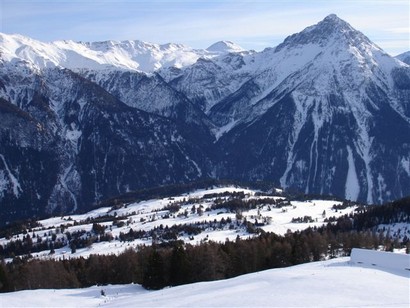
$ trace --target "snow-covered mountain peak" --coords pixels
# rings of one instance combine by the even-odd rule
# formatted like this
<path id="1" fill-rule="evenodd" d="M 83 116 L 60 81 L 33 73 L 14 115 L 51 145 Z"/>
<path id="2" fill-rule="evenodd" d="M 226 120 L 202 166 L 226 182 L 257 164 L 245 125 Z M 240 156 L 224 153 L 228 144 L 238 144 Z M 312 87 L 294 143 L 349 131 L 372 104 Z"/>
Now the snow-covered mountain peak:
<path id="1" fill-rule="evenodd" d="M 206 50 L 210 52 L 217 53 L 223 53 L 238 52 L 245 51 L 243 48 L 236 44 L 230 41 L 218 41 L 207 48 Z"/>
<path id="2" fill-rule="evenodd" d="M 348 25 L 345 21 L 340 18 L 335 14 L 330 14 L 324 18 L 322 22 L 331 23 L 335 25 L 345 26 Z"/>
<path id="3" fill-rule="evenodd" d="M 275 51 L 279 51 L 284 48 L 291 48 L 300 47 L 305 45 L 314 44 L 319 46 L 322 48 L 330 44 L 334 44 L 336 41 L 338 44 L 351 45 L 357 46 L 364 43 L 367 44 L 372 44 L 368 38 L 360 32 L 356 30 L 343 20 L 338 17 L 334 14 L 331 14 L 315 25 L 308 27 L 301 32 L 292 35 L 286 38 L 284 42 L 276 47 Z"/>
<path id="4" fill-rule="evenodd" d="M 393 68 L 402 65 L 401 62 L 389 56 L 379 47 L 363 34 L 352 27 L 346 22 L 335 15 L 331 14 L 315 25 L 306 28 L 302 31 L 286 38 L 283 43 L 279 45 L 274 49 L 267 50 L 262 53 L 264 58 L 271 59 L 269 66 L 273 68 L 276 73 L 272 74 L 277 84 L 296 72 L 306 69 L 311 76 L 313 84 L 316 84 L 319 92 L 330 86 L 329 82 L 335 85 L 332 81 L 335 77 L 348 89 L 357 89 L 353 85 L 359 82 L 363 83 L 372 80 L 379 84 L 382 79 L 381 87 L 384 87 L 383 83 L 392 85 L 393 81 L 390 77 L 390 73 Z M 307 80 L 306 76 L 301 76 L 302 80 Z"/>

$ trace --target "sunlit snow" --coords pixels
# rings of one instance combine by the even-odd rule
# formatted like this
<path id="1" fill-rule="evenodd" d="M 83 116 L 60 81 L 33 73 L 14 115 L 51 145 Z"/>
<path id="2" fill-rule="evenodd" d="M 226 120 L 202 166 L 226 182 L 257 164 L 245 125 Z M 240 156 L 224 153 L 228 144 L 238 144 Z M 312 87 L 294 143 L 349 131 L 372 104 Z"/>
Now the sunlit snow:
<path id="1" fill-rule="evenodd" d="M 139 285 L 120 285 L 98 286 L 82 289 L 44 290 L 31 290 L 0 294 L 0 304 L 5 307 L 147 307 L 377 307 L 409 307 L 410 303 L 409 292 L 409 274 L 398 270 L 385 270 L 381 267 L 375 266 L 369 266 L 352 263 L 349 258 L 340 258 L 331 260 L 300 265 L 287 268 L 275 269 L 249 274 L 226 280 L 198 283 L 169 288 L 157 291 L 147 291 Z M 106 295 L 101 295 L 103 290 Z"/>

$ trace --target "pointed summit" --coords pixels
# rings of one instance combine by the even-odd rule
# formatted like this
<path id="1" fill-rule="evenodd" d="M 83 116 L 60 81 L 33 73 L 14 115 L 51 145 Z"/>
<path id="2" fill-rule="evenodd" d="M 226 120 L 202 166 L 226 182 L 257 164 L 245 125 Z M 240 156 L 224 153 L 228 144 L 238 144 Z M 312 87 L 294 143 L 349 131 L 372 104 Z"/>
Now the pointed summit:
<path id="1" fill-rule="evenodd" d="M 342 23 L 347 23 L 341 19 L 335 14 L 331 14 L 327 16 L 326 16 L 323 21 L 325 22 Z"/>
<path id="2" fill-rule="evenodd" d="M 302 32 L 294 34 L 286 38 L 284 42 L 276 47 L 276 52 L 288 46 L 294 46 L 312 44 L 316 44 L 322 47 L 326 46 L 329 42 L 336 41 L 342 43 L 344 42 L 350 45 L 354 45 L 363 41 L 367 43 L 371 44 L 370 40 L 360 32 L 356 30 L 348 23 L 340 18 L 335 14 L 330 14 L 317 24 L 306 28 Z"/>
<path id="3" fill-rule="evenodd" d="M 314 28 L 323 30 L 329 34 L 333 32 L 338 32 L 343 31 L 341 32 L 350 31 L 356 31 L 355 29 L 351 27 L 349 23 L 340 18 L 335 14 L 331 14 L 326 17 L 320 22 L 318 24 L 308 28 Z"/>

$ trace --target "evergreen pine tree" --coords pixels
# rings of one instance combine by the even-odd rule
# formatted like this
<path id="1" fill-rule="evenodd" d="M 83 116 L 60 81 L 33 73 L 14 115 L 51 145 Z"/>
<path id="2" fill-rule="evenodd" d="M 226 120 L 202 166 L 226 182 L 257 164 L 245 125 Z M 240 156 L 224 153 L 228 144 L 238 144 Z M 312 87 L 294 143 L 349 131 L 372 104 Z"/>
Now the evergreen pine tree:
<path id="1" fill-rule="evenodd" d="M 10 291 L 10 288 L 8 275 L 6 269 L 6 264 L 5 266 L 4 262 L 0 262 L 0 292 L 5 292 Z"/>
<path id="2" fill-rule="evenodd" d="M 190 281 L 189 273 L 191 272 L 190 267 L 186 252 L 184 248 L 181 244 L 177 244 L 179 245 L 174 246 L 171 257 L 170 262 L 170 284 L 176 286 L 174 285 L 179 285 L 191 282 Z"/>
<path id="3" fill-rule="evenodd" d="M 145 271 L 143 279 L 142 286 L 147 289 L 156 290 L 163 288 L 166 284 L 164 273 L 165 275 L 164 266 L 164 262 L 162 257 L 155 248 L 149 258 L 146 270 Z"/>

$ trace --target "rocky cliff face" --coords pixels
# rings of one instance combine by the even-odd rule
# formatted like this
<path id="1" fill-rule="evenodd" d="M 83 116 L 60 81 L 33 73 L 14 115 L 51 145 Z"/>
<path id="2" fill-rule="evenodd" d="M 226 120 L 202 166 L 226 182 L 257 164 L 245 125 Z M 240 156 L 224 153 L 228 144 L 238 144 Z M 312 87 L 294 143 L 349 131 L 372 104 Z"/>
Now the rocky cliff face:
<path id="1" fill-rule="evenodd" d="M 281 45 L 260 52 L 246 51 L 230 42 L 220 42 L 206 50 L 194 50 L 182 45 L 156 45 L 136 41 L 91 43 L 58 42 L 47 44 L 19 36 L 0 35 L 0 216 L 4 222 L 18 218 L 88 209 L 104 199 L 135 189 L 169 183 L 186 182 L 202 177 L 233 178 L 247 180 L 270 180 L 283 187 L 309 193 L 330 194 L 371 203 L 380 203 L 410 194 L 410 66 L 389 56 L 362 34 L 333 14 L 317 24 L 289 37 Z"/>

